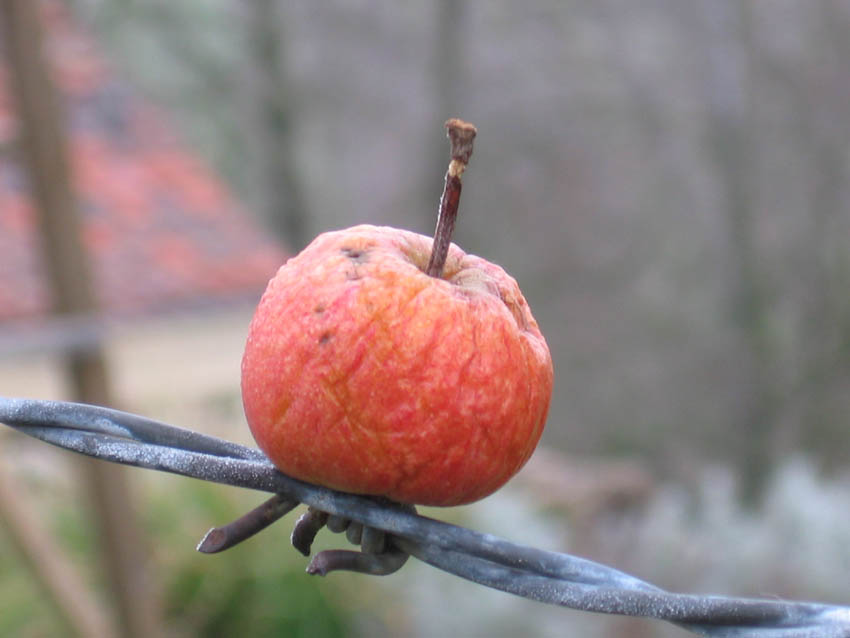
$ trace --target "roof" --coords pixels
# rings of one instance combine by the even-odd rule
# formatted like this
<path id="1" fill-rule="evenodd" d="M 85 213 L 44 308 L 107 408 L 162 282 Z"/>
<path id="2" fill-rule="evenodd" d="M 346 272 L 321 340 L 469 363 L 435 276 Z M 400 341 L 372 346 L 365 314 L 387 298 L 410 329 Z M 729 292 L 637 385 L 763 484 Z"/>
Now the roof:
<path id="1" fill-rule="evenodd" d="M 84 244 L 90 256 L 97 298 L 106 314 L 129 315 L 226 299 L 257 296 L 284 259 L 284 251 L 248 214 L 221 180 L 177 138 L 162 113 L 137 95 L 108 65 L 91 38 L 74 23 L 61 5 L 53 2 L 44 5 L 45 54 L 65 106 L 72 179 L 82 220 Z M 47 315 L 49 308 L 49 287 L 40 254 L 38 229 L 25 178 L 12 153 L 0 151 L 0 321 Z M 12 147 L 17 127 L 8 84 L 8 70 L 0 64 L 0 150 Z"/>

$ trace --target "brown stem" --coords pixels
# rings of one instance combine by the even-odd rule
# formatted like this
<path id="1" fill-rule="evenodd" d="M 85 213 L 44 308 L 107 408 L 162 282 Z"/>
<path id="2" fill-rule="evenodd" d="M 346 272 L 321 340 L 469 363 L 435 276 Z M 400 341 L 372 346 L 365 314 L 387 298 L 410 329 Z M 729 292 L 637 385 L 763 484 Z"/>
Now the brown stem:
<path id="1" fill-rule="evenodd" d="M 451 148 L 451 158 L 445 178 L 445 185 L 440 204 L 430 259 L 425 273 L 433 277 L 441 277 L 446 260 L 456 220 L 462 186 L 461 177 L 472 153 L 474 139 L 477 133 L 475 126 L 454 117 L 445 123 Z"/>

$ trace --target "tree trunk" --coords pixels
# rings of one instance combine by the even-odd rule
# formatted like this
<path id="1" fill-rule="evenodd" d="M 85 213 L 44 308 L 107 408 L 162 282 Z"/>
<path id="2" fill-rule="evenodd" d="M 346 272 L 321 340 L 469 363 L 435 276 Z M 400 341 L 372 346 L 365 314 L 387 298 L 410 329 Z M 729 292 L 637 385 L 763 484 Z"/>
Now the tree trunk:
<path id="1" fill-rule="evenodd" d="M 282 41 L 280 5 L 273 0 L 256 0 L 245 5 L 247 24 L 247 37 L 250 42 L 253 59 L 249 76 L 253 118 L 253 141 L 258 155 L 256 180 L 260 192 L 257 199 L 268 227 L 290 248 L 297 251 L 304 247 L 312 235 L 300 178 L 294 136 L 294 120 L 291 89 Z"/>
<path id="2" fill-rule="evenodd" d="M 0 0 L 0 23 L 10 70 L 11 85 L 17 102 L 22 158 L 40 226 L 44 260 L 51 290 L 54 313 L 61 315 L 86 315 L 94 313 L 96 305 L 71 184 L 59 96 L 52 83 L 49 68 L 42 54 L 39 3 L 28 0 Z M 149 561 L 126 482 L 125 469 L 83 458 L 80 463 L 81 477 L 91 499 L 96 523 L 103 545 L 103 555 L 123 635 L 135 637 L 160 635 L 158 608 L 149 576 Z M 103 350 L 95 346 L 85 349 L 73 349 L 66 353 L 65 364 L 74 400 L 103 405 L 112 404 Z"/>
<path id="3" fill-rule="evenodd" d="M 707 24 L 708 58 L 706 78 L 708 117 L 706 132 L 707 144 L 725 209 L 728 231 L 731 281 L 730 292 L 731 322 L 739 340 L 740 404 L 737 431 L 741 439 L 730 444 L 741 479 L 741 496 L 746 503 L 754 503 L 760 496 L 772 468 L 776 398 L 772 376 L 773 349 L 766 332 L 767 308 L 757 262 L 755 206 L 752 188 L 754 181 L 752 136 L 751 97 L 753 77 L 750 57 L 752 53 L 748 7 L 731 0 L 705 3 L 705 17 Z"/>

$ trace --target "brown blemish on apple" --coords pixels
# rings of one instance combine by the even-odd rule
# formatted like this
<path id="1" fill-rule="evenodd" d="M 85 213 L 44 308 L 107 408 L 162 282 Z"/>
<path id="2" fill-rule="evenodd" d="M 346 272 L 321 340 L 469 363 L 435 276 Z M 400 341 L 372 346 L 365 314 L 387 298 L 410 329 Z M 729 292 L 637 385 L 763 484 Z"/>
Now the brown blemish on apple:
<path id="1" fill-rule="evenodd" d="M 363 264 L 369 261 L 369 253 L 368 248 L 356 248 L 348 246 L 344 246 L 339 249 L 343 255 L 349 259 L 352 265 L 352 269 L 346 271 L 346 279 L 350 281 L 361 279 L 362 277 L 358 269 L 358 265 Z"/>
<path id="2" fill-rule="evenodd" d="M 369 259 L 368 250 L 364 249 L 360 249 L 348 247 L 342 247 L 341 252 L 347 257 L 356 263 L 366 263 Z"/>
<path id="3" fill-rule="evenodd" d="M 322 345 L 323 345 L 329 342 L 332 337 L 333 336 L 331 332 L 327 331 L 326 330 L 319 338 L 318 343 Z"/>
<path id="4" fill-rule="evenodd" d="M 316 314 L 322 314 L 326 309 L 325 305 L 323 303 L 319 303 L 314 307 L 313 312 Z"/>

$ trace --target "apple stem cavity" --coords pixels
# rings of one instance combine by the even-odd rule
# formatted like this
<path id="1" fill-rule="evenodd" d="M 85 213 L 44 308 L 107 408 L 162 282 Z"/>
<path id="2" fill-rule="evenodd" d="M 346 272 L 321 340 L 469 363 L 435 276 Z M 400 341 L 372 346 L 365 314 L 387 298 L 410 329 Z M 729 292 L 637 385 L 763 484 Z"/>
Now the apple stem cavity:
<path id="1" fill-rule="evenodd" d="M 462 186 L 461 177 L 467 165 L 473 150 L 473 142 L 478 130 L 474 125 L 456 118 L 451 118 L 445 124 L 451 148 L 451 158 L 445 178 L 445 185 L 440 204 L 430 259 L 425 272 L 429 276 L 440 278 L 446 261 L 457 215 Z"/>

